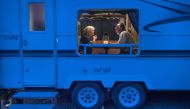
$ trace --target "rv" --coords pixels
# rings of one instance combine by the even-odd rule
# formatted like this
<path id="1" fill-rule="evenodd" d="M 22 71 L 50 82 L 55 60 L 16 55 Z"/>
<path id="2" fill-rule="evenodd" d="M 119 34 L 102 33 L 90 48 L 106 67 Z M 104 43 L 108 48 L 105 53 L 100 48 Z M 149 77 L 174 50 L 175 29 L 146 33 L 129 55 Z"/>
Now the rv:
<path id="1" fill-rule="evenodd" d="M 2 99 L 2 102 L 8 98 L 12 100 L 8 109 L 29 109 L 33 108 L 46 109 L 51 109 L 60 108 L 57 103 L 59 94 L 64 91 L 69 91 L 74 105 L 78 109 L 100 109 L 107 98 L 111 99 L 118 109 L 138 109 L 146 102 L 147 92 L 156 91 L 190 91 L 190 84 L 189 80 L 190 76 L 190 0 L 88 0 L 0 0 L 0 94 L 9 96 Z M 49 102 L 44 104 L 37 102 L 44 98 Z M 5 103 L 1 103 L 3 108 Z"/>

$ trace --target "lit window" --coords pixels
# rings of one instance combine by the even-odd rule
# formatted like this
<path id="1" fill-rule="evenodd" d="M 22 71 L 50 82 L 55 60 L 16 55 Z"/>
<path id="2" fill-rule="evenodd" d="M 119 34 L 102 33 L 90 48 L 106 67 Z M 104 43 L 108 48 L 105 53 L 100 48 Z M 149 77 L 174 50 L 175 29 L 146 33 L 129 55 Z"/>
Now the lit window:
<path id="1" fill-rule="evenodd" d="M 43 3 L 31 3 L 29 6 L 30 18 L 29 22 L 30 26 L 30 31 L 45 31 L 45 7 Z"/>
<path id="2" fill-rule="evenodd" d="M 116 10 L 112 9 L 108 10 L 105 9 L 101 10 L 92 10 L 88 9 L 90 10 L 80 10 L 78 15 L 78 32 L 79 52 L 81 54 L 125 54 L 130 56 L 135 55 L 138 53 L 138 18 L 139 14 L 137 9 L 125 9 L 121 10 L 117 9 Z"/>

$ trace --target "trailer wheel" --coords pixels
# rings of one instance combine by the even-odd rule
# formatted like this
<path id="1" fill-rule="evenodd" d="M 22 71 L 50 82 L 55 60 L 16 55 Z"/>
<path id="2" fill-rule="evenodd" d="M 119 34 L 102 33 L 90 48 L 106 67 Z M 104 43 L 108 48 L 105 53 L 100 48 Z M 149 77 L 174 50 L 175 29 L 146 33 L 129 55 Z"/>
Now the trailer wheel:
<path id="1" fill-rule="evenodd" d="M 100 109 L 103 104 L 105 97 L 104 91 L 102 89 L 97 83 L 78 83 L 74 88 L 72 92 L 72 100 L 74 104 L 77 109 Z"/>
<path id="2" fill-rule="evenodd" d="M 120 109 L 139 109 L 144 103 L 146 98 L 146 94 L 144 90 L 139 84 L 131 83 L 122 83 L 120 84 L 115 87 L 114 87 L 112 95 L 112 99 L 115 105 Z"/>

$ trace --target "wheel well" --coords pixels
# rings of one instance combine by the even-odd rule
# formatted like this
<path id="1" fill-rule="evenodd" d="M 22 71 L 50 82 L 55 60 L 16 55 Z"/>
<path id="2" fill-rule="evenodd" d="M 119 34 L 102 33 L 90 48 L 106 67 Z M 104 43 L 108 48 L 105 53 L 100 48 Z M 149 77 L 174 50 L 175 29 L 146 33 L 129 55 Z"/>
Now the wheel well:
<path id="1" fill-rule="evenodd" d="M 119 81 L 115 82 L 113 87 L 112 88 L 116 87 L 118 84 L 123 83 L 135 83 L 141 85 L 144 90 L 147 91 L 148 91 L 148 89 L 145 83 L 146 82 L 140 81 Z"/>
<path id="2" fill-rule="evenodd" d="M 74 90 L 72 89 L 79 83 L 88 83 L 86 82 L 93 83 L 98 83 L 96 84 L 100 85 L 100 87 L 104 90 L 105 89 L 101 81 L 73 81 L 70 87 L 70 90 Z"/>

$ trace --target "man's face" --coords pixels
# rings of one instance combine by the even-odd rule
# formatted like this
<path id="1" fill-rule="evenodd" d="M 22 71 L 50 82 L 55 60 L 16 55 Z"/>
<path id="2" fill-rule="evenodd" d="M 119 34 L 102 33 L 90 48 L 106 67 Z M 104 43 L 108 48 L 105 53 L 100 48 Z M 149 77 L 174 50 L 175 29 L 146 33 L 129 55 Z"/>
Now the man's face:
<path id="1" fill-rule="evenodd" d="M 121 32 L 121 28 L 119 24 L 117 24 L 115 28 L 115 31 L 118 36 Z"/>

